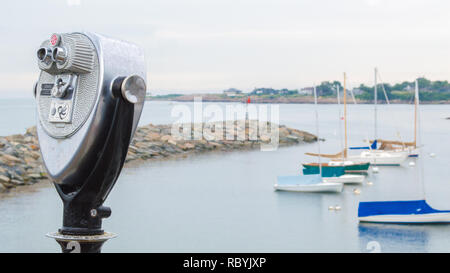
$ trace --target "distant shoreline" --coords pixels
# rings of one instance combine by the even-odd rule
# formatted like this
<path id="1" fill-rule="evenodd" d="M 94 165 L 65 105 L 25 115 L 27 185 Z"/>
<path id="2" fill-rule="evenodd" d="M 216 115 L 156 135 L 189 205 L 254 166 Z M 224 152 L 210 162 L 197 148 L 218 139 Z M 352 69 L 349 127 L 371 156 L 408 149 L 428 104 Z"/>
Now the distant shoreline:
<path id="1" fill-rule="evenodd" d="M 195 97 L 201 97 L 203 102 L 231 102 L 235 103 L 237 102 L 246 103 L 248 96 L 232 97 L 227 97 L 221 94 L 189 94 L 191 95 L 167 96 L 150 96 L 145 100 L 154 101 L 165 101 L 188 102 L 193 102 Z M 314 104 L 314 97 L 310 96 L 282 97 L 271 98 L 251 95 L 253 96 L 249 96 L 252 103 L 297 104 Z M 318 97 L 318 104 L 337 104 L 337 98 L 327 97 Z M 439 101 L 421 101 L 420 104 L 429 104 L 433 105 L 444 104 L 450 104 L 450 100 L 443 100 Z M 413 100 L 390 100 L 390 104 L 412 104 Z M 357 104 L 373 104 L 373 101 L 367 100 L 355 99 Z M 347 99 L 347 104 L 353 104 L 353 100 L 351 97 Z M 378 104 L 387 104 L 383 101 L 378 101 Z"/>

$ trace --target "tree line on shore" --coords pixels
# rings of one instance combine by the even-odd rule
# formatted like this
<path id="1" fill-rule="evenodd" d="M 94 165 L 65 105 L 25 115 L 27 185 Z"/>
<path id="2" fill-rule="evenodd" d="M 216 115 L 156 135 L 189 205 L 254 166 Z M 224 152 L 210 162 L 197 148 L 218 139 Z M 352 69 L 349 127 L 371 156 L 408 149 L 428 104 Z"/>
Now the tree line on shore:
<path id="1" fill-rule="evenodd" d="M 222 94 L 214 94 L 215 96 L 234 97 L 256 96 L 271 99 L 275 99 L 281 97 L 286 97 L 313 96 L 313 87 L 306 87 L 299 89 L 294 89 L 254 88 L 251 92 L 246 93 L 235 88 L 224 90 Z M 414 96 L 415 81 L 402 81 L 404 82 L 394 84 L 382 83 L 377 84 L 377 99 L 382 102 L 386 100 L 385 91 L 389 100 L 412 101 Z M 420 97 L 422 101 L 445 101 L 450 100 L 450 83 L 447 81 L 432 81 L 423 77 L 417 79 L 420 90 Z M 335 97 L 338 89 L 343 90 L 343 84 L 339 81 L 323 81 L 320 85 L 316 86 L 318 96 L 325 97 Z M 361 84 L 357 87 L 352 89 L 355 98 L 364 101 L 370 101 L 374 99 L 374 86 L 369 86 Z M 162 99 L 171 99 L 182 96 L 182 94 L 155 95 L 151 98 Z"/>

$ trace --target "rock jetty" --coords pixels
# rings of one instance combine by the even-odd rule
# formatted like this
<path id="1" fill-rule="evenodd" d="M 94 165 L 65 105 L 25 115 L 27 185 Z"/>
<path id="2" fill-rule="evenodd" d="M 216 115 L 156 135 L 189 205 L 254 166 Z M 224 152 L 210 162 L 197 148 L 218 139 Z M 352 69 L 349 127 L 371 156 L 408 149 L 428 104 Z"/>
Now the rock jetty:
<path id="1" fill-rule="evenodd" d="M 142 160 L 157 160 L 168 159 L 178 157 L 184 157 L 188 155 L 216 151 L 226 151 L 252 149 L 260 148 L 261 143 L 269 143 L 270 139 L 266 136 L 259 136 L 254 140 L 249 140 L 249 126 L 248 122 L 243 126 L 244 123 L 235 122 L 237 130 L 232 130 L 236 140 L 227 140 L 225 128 L 223 140 L 212 140 L 203 133 L 203 137 L 197 140 L 179 140 L 171 134 L 172 129 L 172 125 L 148 125 L 139 127 L 136 132 L 128 151 L 126 162 Z M 4 137 L 0 137 L 0 192 L 6 192 L 11 188 L 24 185 L 30 185 L 47 178 L 46 170 L 42 163 L 35 127 L 28 128 L 25 134 L 18 134 Z M 313 142 L 317 140 L 316 136 L 306 132 L 280 125 L 279 128 L 279 146 L 295 145 L 296 144 Z M 196 130 L 203 132 L 202 128 L 213 127 L 212 123 L 205 123 L 200 126 L 191 125 L 191 135 L 193 139 Z M 245 140 L 237 140 L 236 135 L 242 134 L 245 131 Z M 270 128 L 270 122 L 267 127 Z"/>

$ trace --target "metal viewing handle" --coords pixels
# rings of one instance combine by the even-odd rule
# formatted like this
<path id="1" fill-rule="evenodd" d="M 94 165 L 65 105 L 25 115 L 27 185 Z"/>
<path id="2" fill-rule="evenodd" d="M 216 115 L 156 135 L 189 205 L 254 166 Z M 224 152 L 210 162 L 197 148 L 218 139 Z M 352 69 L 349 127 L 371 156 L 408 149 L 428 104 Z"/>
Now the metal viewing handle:
<path id="1" fill-rule="evenodd" d="M 114 97 L 122 96 L 124 100 L 132 104 L 142 103 L 145 99 L 146 91 L 146 85 L 145 80 L 141 77 L 137 75 L 134 75 L 126 77 L 120 77 L 116 78 L 113 82 L 112 89 Z"/>

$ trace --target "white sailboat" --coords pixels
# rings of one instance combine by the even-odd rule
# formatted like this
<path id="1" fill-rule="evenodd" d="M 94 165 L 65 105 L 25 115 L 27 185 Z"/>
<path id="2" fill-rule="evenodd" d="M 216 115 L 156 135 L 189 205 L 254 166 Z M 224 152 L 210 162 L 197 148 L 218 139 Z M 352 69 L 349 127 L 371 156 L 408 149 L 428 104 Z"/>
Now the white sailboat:
<path id="1" fill-rule="evenodd" d="M 388 140 L 378 139 L 377 132 L 377 85 L 378 87 L 377 80 L 378 71 L 375 67 L 374 74 L 374 140 L 370 141 L 372 145 L 365 147 L 352 147 L 349 149 L 364 149 L 360 156 L 365 160 L 369 159 L 372 164 L 377 165 L 400 165 L 405 161 L 407 157 L 417 157 L 417 147 L 416 143 L 417 133 L 417 112 L 419 100 L 415 98 L 414 127 L 414 142 L 405 142 L 400 140 L 396 141 Z M 389 105 L 389 100 L 382 84 L 385 96 Z"/>
<path id="2" fill-rule="evenodd" d="M 375 136 L 374 140 L 370 142 L 374 143 L 375 149 L 381 150 L 402 152 L 405 151 L 407 152 L 409 157 L 418 157 L 417 147 L 416 142 L 417 144 L 417 120 L 419 100 L 419 93 L 415 94 L 414 107 L 414 141 L 412 142 L 396 141 L 377 139 L 377 122 L 376 124 L 377 118 L 376 106 L 377 104 L 377 94 L 376 90 L 377 86 L 377 79 L 378 71 L 375 67 L 375 85 L 374 89 L 375 93 Z M 386 100 L 389 104 L 389 100 L 383 85 L 382 85 Z M 416 80 L 416 87 L 418 90 L 418 84 Z M 381 146 L 377 148 L 378 144 Z"/>
<path id="3" fill-rule="evenodd" d="M 407 159 L 409 155 L 408 151 L 398 150 L 400 151 L 394 151 L 374 150 L 362 151 L 359 155 L 352 155 L 348 156 L 349 160 L 357 163 L 364 162 L 370 162 L 371 165 L 380 166 L 378 165 L 389 166 L 396 166 L 400 165 Z"/>
<path id="4" fill-rule="evenodd" d="M 347 160 L 357 163 L 368 162 L 372 165 L 387 165 L 396 166 L 401 164 L 407 159 L 409 154 L 408 151 L 402 150 L 391 150 L 393 151 L 385 150 L 380 150 L 371 149 L 367 150 L 363 150 L 359 155 L 351 155 L 347 156 Z M 377 72 L 375 68 L 375 89 L 374 87 L 375 95 L 375 128 L 377 127 L 376 116 L 376 109 L 377 101 L 376 97 L 377 91 L 376 84 L 377 86 L 376 79 Z M 345 73 L 344 76 L 344 108 L 346 112 L 346 106 Z M 376 128 L 375 130 L 375 137 L 376 135 Z"/>

